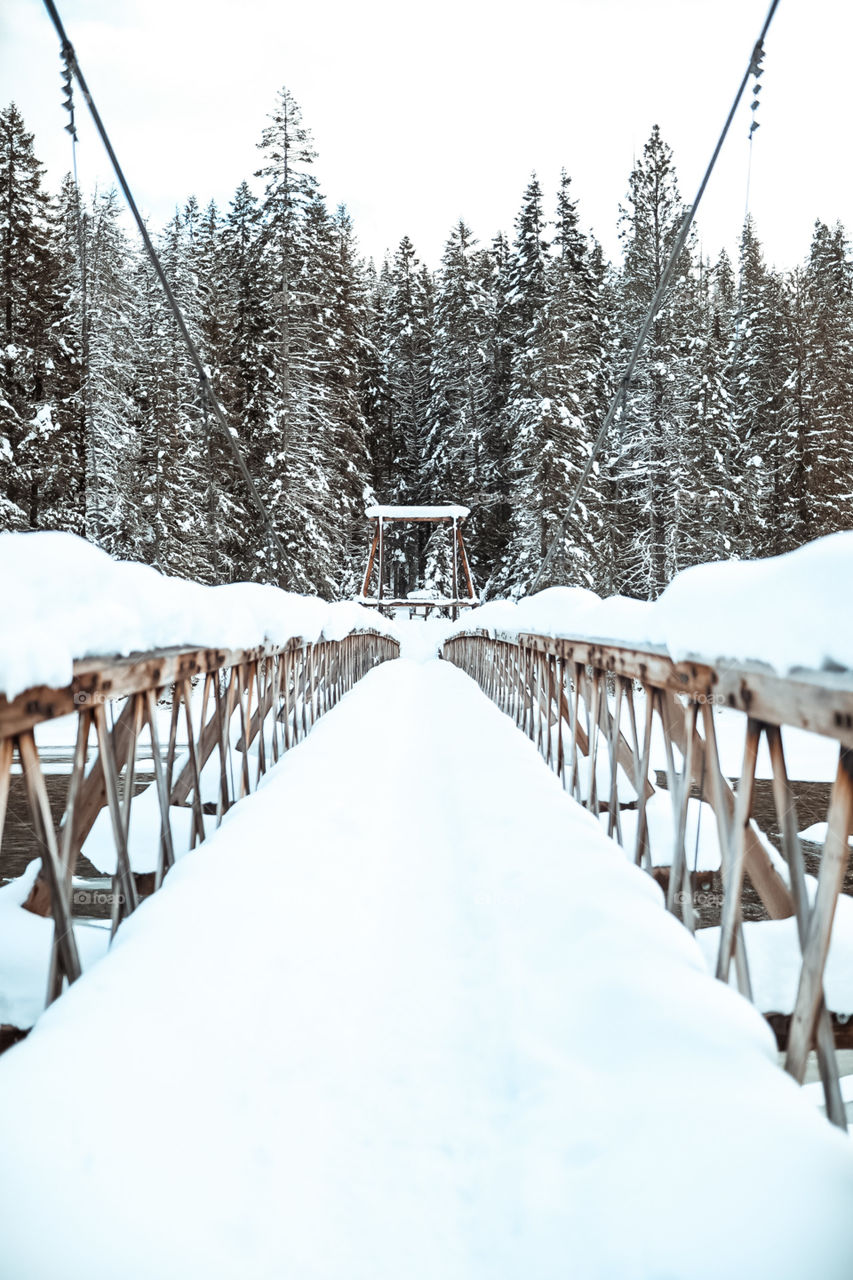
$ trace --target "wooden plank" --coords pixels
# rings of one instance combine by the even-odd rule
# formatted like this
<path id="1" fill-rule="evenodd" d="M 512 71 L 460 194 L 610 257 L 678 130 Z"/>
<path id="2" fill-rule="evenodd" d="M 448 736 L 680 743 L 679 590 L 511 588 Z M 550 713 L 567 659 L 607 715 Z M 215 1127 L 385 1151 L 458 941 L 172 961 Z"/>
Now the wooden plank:
<path id="1" fill-rule="evenodd" d="M 788 918 L 794 914 L 794 903 L 789 889 L 780 875 L 755 829 L 750 824 L 744 834 L 744 865 L 751 882 L 772 919 Z M 670 734 L 683 757 L 686 753 L 686 739 L 683 728 L 683 708 L 678 698 L 671 695 L 663 700 L 664 714 L 667 718 Z M 719 800 L 730 824 L 734 816 L 736 803 L 735 794 L 727 780 L 720 773 L 719 780 L 720 791 Z M 700 786 L 703 766 L 707 769 L 707 743 L 711 741 L 710 736 L 703 742 L 700 738 L 695 745 L 693 782 Z M 707 735 L 714 734 L 712 703 L 705 699 L 699 699 Z M 718 830 L 723 830 L 718 818 Z M 710 718 L 704 713 L 711 712 Z"/>
<path id="2" fill-rule="evenodd" d="M 0 847 L 1 849 L 10 784 L 10 777 L 14 751 L 14 741 L 11 737 L 0 741 Z"/>
<path id="3" fill-rule="evenodd" d="M 366 597 L 368 592 L 370 580 L 372 573 L 377 549 L 379 542 L 379 522 L 377 520 L 369 554 L 366 572 L 361 593 L 362 597 Z"/>
<path id="4" fill-rule="evenodd" d="M 171 830 L 171 817 L 169 807 L 169 798 L 160 748 L 156 709 L 156 692 L 148 690 L 144 695 L 145 701 L 145 713 L 150 735 L 156 787 L 161 818 L 161 835 L 154 884 L 155 891 L 161 886 L 163 878 L 175 861 Z"/>
<path id="5" fill-rule="evenodd" d="M 121 658 L 107 656 L 82 659 L 74 663 L 74 679 L 63 690 L 38 687 L 25 691 L 10 702 L 0 693 L 0 740 L 26 731 L 38 723 L 78 711 L 82 707 L 130 696 L 137 692 L 164 687 L 252 660 L 264 655 L 299 648 L 303 643 L 301 638 L 294 638 L 283 646 L 266 645 L 242 650 L 168 648 Z M 380 639 L 377 632 L 362 633 Z"/>
<path id="6" fill-rule="evenodd" d="M 783 851 L 789 868 L 792 895 L 794 899 L 801 952 L 805 949 L 810 908 L 806 886 L 803 855 L 798 833 L 799 827 L 795 795 L 789 783 L 780 729 L 775 726 L 767 726 L 766 732 L 772 764 L 774 797 L 782 838 Z M 816 1025 L 815 1043 L 828 1117 L 835 1124 L 846 1131 L 847 1127 L 846 1108 L 841 1094 L 832 1025 L 822 990 Z"/>
<path id="7" fill-rule="evenodd" d="M 724 885 L 728 866 L 734 811 L 729 811 L 725 780 L 720 769 L 715 725 L 712 705 L 706 702 L 701 707 L 705 732 L 704 766 L 710 780 L 713 804 L 718 830 L 721 859 L 721 875 Z M 750 990 L 749 970 L 744 941 L 742 923 L 738 923 L 735 947 L 735 960 L 738 989 L 743 992 Z"/>
<path id="8" fill-rule="evenodd" d="M 113 879 L 115 897 L 113 906 L 112 931 L 114 935 L 121 919 L 137 908 L 138 898 L 135 881 L 132 873 L 119 794 L 117 765 L 112 737 L 106 722 L 105 708 L 103 704 L 95 704 L 94 716 L 99 748 L 99 755 L 103 768 L 103 773 L 117 859 L 116 873 Z"/>
<path id="9" fill-rule="evenodd" d="M 39 756 L 32 731 L 19 735 L 18 746 L 36 838 L 42 849 L 42 863 L 50 890 L 51 908 L 55 926 L 54 936 L 63 975 L 72 983 L 80 976 L 81 967 L 71 920 L 71 908 L 60 861 L 55 831 Z"/>
<path id="10" fill-rule="evenodd" d="M 462 533 L 461 522 L 456 524 L 456 536 L 458 544 L 463 571 L 468 589 L 468 594 L 471 601 L 476 603 L 476 595 L 465 546 Z"/>
<path id="11" fill-rule="evenodd" d="M 182 682 L 182 697 L 184 705 L 188 744 L 188 751 L 192 782 L 191 790 L 193 818 L 190 842 L 190 850 L 195 847 L 197 837 L 200 844 L 205 838 L 201 793 L 201 773 L 196 746 L 196 738 L 192 713 L 192 688 L 189 679 Z"/>
<path id="12" fill-rule="evenodd" d="M 853 675 L 849 673 L 798 671 L 790 675 L 779 675 L 769 668 L 756 663 L 737 663 L 722 661 L 712 664 L 700 662 L 674 662 L 663 648 L 653 646 L 643 649 L 611 643 L 569 638 L 555 639 L 524 634 L 518 637 L 519 643 L 537 648 L 544 652 L 561 653 L 570 659 L 695 698 L 741 711 L 765 723 L 798 727 L 836 739 L 844 745 L 853 748 Z"/>
<path id="13" fill-rule="evenodd" d="M 821 860 L 816 897 L 810 916 L 803 956 L 803 963 L 793 1017 L 785 1069 L 802 1084 L 808 1053 L 812 1044 L 822 998 L 823 979 L 837 900 L 849 859 L 848 837 L 853 829 L 853 751 L 841 750 L 828 813 L 828 829 Z"/>
<path id="14" fill-rule="evenodd" d="M 73 761 L 60 833 L 59 861 L 62 872 L 65 892 L 70 900 L 72 881 L 79 852 L 73 841 L 74 815 L 77 801 L 84 777 L 87 760 L 88 743 L 92 718 L 89 709 L 84 709 L 79 713 Z M 57 936 L 55 931 L 51 954 L 48 983 L 47 1000 L 48 1005 L 61 994 L 63 983 L 63 969 Z"/>
<path id="15" fill-rule="evenodd" d="M 751 817 L 757 756 L 762 730 L 761 722 L 749 718 L 748 722 L 742 769 L 739 781 L 729 849 L 728 865 L 724 867 L 724 895 L 716 975 L 722 982 L 728 982 L 731 962 L 734 954 L 736 933 L 741 922 L 741 904 L 744 870 L 745 836 Z"/>

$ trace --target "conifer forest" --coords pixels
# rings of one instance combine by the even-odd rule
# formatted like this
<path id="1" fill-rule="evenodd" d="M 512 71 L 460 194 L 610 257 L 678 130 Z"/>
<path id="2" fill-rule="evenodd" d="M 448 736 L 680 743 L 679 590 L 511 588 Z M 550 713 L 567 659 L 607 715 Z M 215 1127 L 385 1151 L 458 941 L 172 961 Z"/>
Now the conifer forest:
<path id="1" fill-rule="evenodd" d="M 78 192 L 69 176 L 58 191 L 47 191 L 31 133 L 14 103 L 0 112 L 0 224 L 3 342 L 0 363 L 0 530 L 63 529 L 82 534 L 114 554 L 205 582 L 258 579 L 333 598 L 357 592 L 366 552 L 365 503 L 463 503 L 472 509 L 465 538 L 482 598 L 526 592 L 558 528 L 676 234 L 684 206 L 672 152 L 655 128 L 629 176 L 619 218 L 622 260 L 611 263 L 583 228 L 583 196 L 563 171 L 554 191 L 532 175 L 510 232 L 484 244 L 463 220 L 449 229 L 441 261 L 431 270 L 405 235 L 382 263 L 364 260 L 347 209 L 329 210 L 317 183 L 311 135 L 291 94 L 283 89 L 260 139 L 258 170 L 239 186 L 226 210 L 189 195 L 165 227 L 150 229 L 168 277 L 289 560 L 280 564 L 202 392 L 149 260 L 129 233 L 116 190 Z M 780 274 L 764 261 L 759 227 L 746 219 L 738 259 L 703 260 L 696 239 L 689 244 L 617 418 L 543 582 L 590 586 L 600 593 L 655 598 L 678 570 L 698 561 L 777 554 L 848 525 L 853 488 L 853 268 L 845 228 L 816 221 L 800 267 Z M 448 547 L 440 530 L 428 541 L 398 537 L 390 569 L 394 596 L 446 579 Z"/>

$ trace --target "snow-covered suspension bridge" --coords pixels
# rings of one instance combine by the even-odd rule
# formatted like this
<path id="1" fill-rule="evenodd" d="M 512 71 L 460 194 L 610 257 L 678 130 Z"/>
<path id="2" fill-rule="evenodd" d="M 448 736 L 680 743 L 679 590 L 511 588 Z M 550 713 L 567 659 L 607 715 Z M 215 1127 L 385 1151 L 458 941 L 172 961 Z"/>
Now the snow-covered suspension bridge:
<path id="1" fill-rule="evenodd" d="M 851 825 L 848 749 L 853 745 L 850 629 L 829 590 L 853 555 L 847 534 L 777 563 L 690 570 L 654 607 L 559 589 L 521 603 L 487 606 L 455 624 L 391 623 L 354 605 L 332 606 L 255 585 L 202 589 L 109 558 L 66 535 L 4 536 L 4 589 L 23 606 L 18 625 L 0 633 L 0 811 L 19 782 L 28 793 L 43 858 L 0 890 L 0 1020 L 27 1028 L 47 994 L 53 1000 L 27 1037 L 0 1057 L 0 1270 L 11 1277 L 269 1277 L 848 1276 L 853 1268 L 853 1152 L 795 1082 L 816 1045 L 831 1114 L 839 1095 L 833 1043 L 853 1005 L 849 898 L 838 893 Z M 758 733 L 768 738 L 775 786 L 807 748 L 836 768 L 818 887 L 804 873 L 791 796 L 782 794 L 782 858 L 748 821 Z M 760 1005 L 766 955 L 793 972 L 787 1074 L 762 1013 L 712 973 L 723 956 Z M 83 863 L 111 876 L 115 939 L 99 960 L 112 930 L 71 918 Z M 677 660 L 701 620 L 715 654 L 763 644 L 769 664 Z M 693 882 L 723 870 L 721 920 L 691 937 Z M 73 723 L 61 813 L 48 807 L 49 754 Z M 744 865 L 774 919 L 742 924 L 739 906 Z M 734 771 L 732 721 L 748 703 L 746 750 Z M 674 915 L 646 867 L 669 884 Z M 623 643 L 593 641 L 606 628 Z M 137 791 L 144 756 L 149 786 Z"/>

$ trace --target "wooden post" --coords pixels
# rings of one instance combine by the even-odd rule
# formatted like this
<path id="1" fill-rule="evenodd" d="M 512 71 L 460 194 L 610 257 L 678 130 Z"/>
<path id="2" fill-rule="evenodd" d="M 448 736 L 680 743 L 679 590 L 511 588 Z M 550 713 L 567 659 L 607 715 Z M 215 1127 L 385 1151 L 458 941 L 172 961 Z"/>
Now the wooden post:
<path id="1" fill-rule="evenodd" d="M 463 570 L 467 585 L 469 599 L 474 600 L 475 596 L 474 587 L 463 539 L 461 525 L 457 525 L 456 530 L 456 540 L 458 544 Z"/>
<path id="2" fill-rule="evenodd" d="M 378 599 L 382 601 L 383 595 L 384 567 L 384 521 L 381 515 L 378 519 L 378 537 L 379 559 L 378 570 L 379 574 Z"/>
<path id="3" fill-rule="evenodd" d="M 457 519 L 454 515 L 452 523 L 452 594 L 454 602 L 451 609 L 451 620 L 456 620 L 458 616 L 458 607 L 456 603 L 458 599 L 458 558 L 457 538 L 458 526 Z"/>
<path id="4" fill-rule="evenodd" d="M 804 951 L 807 939 L 810 906 L 807 893 L 795 798 L 788 779 L 781 733 L 777 726 L 766 726 L 765 732 L 770 750 L 773 775 L 773 791 L 782 838 L 783 851 L 788 864 L 792 894 L 795 902 L 800 948 Z M 819 1067 L 829 1119 L 840 1128 L 847 1130 L 846 1110 L 840 1088 L 831 1019 L 822 990 L 817 1018 L 815 1040 Z"/>
<path id="5" fill-rule="evenodd" d="M 54 942 L 64 975 L 71 983 L 80 976 L 81 968 L 71 920 L 71 908 L 65 882 L 65 876 L 60 861 L 55 832 L 39 756 L 33 731 L 19 735 L 18 748 L 35 832 L 43 853 L 43 865 L 50 889 L 52 912 L 55 924 Z"/>
<path id="6" fill-rule="evenodd" d="M 814 905 L 810 915 L 799 985 L 790 1031 L 785 1068 L 802 1084 L 808 1053 L 812 1044 L 823 995 L 823 976 L 829 949 L 831 933 L 837 901 L 849 859 L 848 838 L 853 828 L 853 750 L 842 747 L 828 813 L 828 829 L 823 851 Z"/>
<path id="7" fill-rule="evenodd" d="M 362 597 L 367 598 L 369 589 L 369 585 L 374 565 L 374 561 L 379 543 L 379 523 L 377 520 L 377 525 L 373 535 L 362 591 Z"/>

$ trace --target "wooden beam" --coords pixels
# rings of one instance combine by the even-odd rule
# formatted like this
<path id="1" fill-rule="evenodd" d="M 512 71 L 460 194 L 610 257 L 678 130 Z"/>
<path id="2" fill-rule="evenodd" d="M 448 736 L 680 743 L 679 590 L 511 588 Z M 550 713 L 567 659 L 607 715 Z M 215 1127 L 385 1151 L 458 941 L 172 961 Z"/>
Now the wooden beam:
<path id="1" fill-rule="evenodd" d="M 457 522 L 454 517 L 453 524 L 453 530 L 451 539 L 452 543 L 452 596 L 455 601 L 458 596 L 458 549 L 456 540 L 457 526 Z M 455 604 L 451 609 L 451 620 L 456 621 L 458 610 Z"/>
<path id="2" fill-rule="evenodd" d="M 803 1079 L 808 1053 L 812 1045 L 823 996 L 823 979 L 837 901 L 849 859 L 848 839 L 853 827 L 853 750 L 841 750 L 828 813 L 828 829 L 822 856 L 814 905 L 810 915 L 799 985 L 792 1022 L 785 1068 L 801 1083 Z"/>
<path id="3" fill-rule="evenodd" d="M 42 849 L 42 864 L 50 890 L 51 909 L 55 925 L 54 935 L 63 976 L 73 983 L 81 974 L 81 966 L 71 919 L 71 910 L 58 848 L 55 831 L 40 761 L 33 734 L 29 732 L 18 737 L 18 746 L 36 838 Z"/>
<path id="4" fill-rule="evenodd" d="M 752 884 L 772 919 L 787 918 L 795 914 L 793 897 L 754 827 L 750 824 L 744 830 L 744 866 Z M 686 755 L 686 736 L 684 730 L 684 709 L 678 697 L 671 696 L 663 700 L 667 731 L 682 755 Z M 696 741 L 694 754 L 693 783 L 701 788 L 703 769 L 708 773 L 708 739 Z M 727 779 L 720 774 L 719 802 L 723 806 L 729 825 L 734 819 L 737 798 Z M 706 727 L 708 723 L 707 711 L 713 715 L 713 705 L 708 701 L 699 699 Z M 718 830 L 722 840 L 723 836 L 721 821 L 718 815 Z"/>
<path id="5" fill-rule="evenodd" d="M 788 865 L 792 896 L 795 902 L 799 941 L 801 952 L 805 949 L 810 908 L 807 891 L 795 795 L 789 783 L 780 729 L 774 726 L 766 726 L 766 735 L 770 751 L 773 775 L 773 792 L 782 838 L 783 851 Z M 822 990 L 816 1024 L 815 1043 L 828 1118 L 840 1128 L 847 1130 L 846 1108 L 841 1093 L 831 1020 Z"/>
<path id="6" fill-rule="evenodd" d="M 362 597 L 366 597 L 368 592 L 370 580 L 372 574 L 376 553 L 379 543 L 379 525 L 377 521 L 369 553 L 367 567 L 361 593 Z"/>
<path id="7" fill-rule="evenodd" d="M 698 701 L 739 710 L 763 722 L 780 726 L 790 725 L 836 739 L 843 745 L 853 748 L 853 682 L 849 673 L 813 671 L 782 675 L 757 663 L 737 663 L 722 661 L 712 664 L 699 661 L 674 662 L 664 648 L 653 646 L 643 649 L 608 642 L 565 638 L 557 639 L 524 634 L 518 637 L 518 643 L 678 693 L 686 694 Z"/>
<path id="8" fill-rule="evenodd" d="M 456 525 L 456 533 L 463 570 L 468 588 L 469 597 L 473 602 L 476 598 L 473 582 L 463 538 L 461 526 L 461 521 Z"/>

